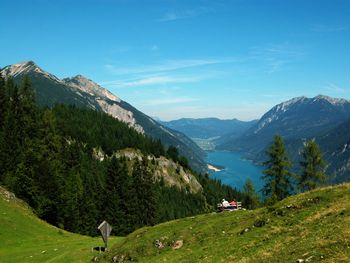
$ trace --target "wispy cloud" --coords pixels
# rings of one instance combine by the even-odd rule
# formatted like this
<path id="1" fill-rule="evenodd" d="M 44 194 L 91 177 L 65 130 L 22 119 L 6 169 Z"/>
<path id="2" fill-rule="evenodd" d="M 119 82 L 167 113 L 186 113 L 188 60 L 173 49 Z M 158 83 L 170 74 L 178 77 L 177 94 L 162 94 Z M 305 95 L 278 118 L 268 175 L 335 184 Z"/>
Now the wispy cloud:
<path id="1" fill-rule="evenodd" d="M 116 75 L 128 75 L 146 73 L 158 73 L 183 69 L 187 68 L 200 67 L 210 65 L 227 63 L 232 62 L 236 60 L 235 58 L 220 58 L 216 59 L 188 59 L 170 60 L 166 60 L 161 62 L 157 64 L 138 66 L 132 66 L 128 67 L 122 66 L 115 66 L 110 64 L 104 65 L 105 69 Z"/>
<path id="2" fill-rule="evenodd" d="M 201 8 L 186 10 L 174 11 L 165 13 L 160 19 L 157 19 L 158 22 L 166 22 L 178 20 L 182 19 L 186 19 L 195 17 L 214 11 L 210 8 L 206 7 L 199 7 Z"/>
<path id="3" fill-rule="evenodd" d="M 139 79 L 128 81 L 123 81 L 119 80 L 115 81 L 108 81 L 100 83 L 102 85 L 106 85 L 104 86 L 119 88 L 138 87 L 143 86 L 158 85 L 162 85 L 178 83 L 187 83 L 196 82 L 202 80 L 202 78 L 197 76 L 174 76 L 163 75 L 159 76 L 151 76 Z"/>
<path id="4" fill-rule="evenodd" d="M 280 44 L 278 45 L 272 45 L 265 47 L 256 47 L 252 48 L 251 57 L 252 61 L 253 60 L 259 61 L 265 64 L 268 68 L 267 73 L 271 74 L 279 71 L 288 64 L 292 63 L 306 55 L 306 51 L 302 48 L 293 46 L 289 44 Z"/>
<path id="5" fill-rule="evenodd" d="M 311 26 L 311 31 L 321 33 L 332 33 L 337 32 L 346 31 L 350 29 L 350 27 L 346 26 L 338 25 L 332 25 L 316 24 Z"/>
<path id="6" fill-rule="evenodd" d="M 329 83 L 324 89 L 328 91 L 334 92 L 337 93 L 343 93 L 347 92 L 347 89 L 344 88 L 337 85 L 333 83 Z"/>
<path id="7" fill-rule="evenodd" d="M 161 99 L 151 100 L 147 102 L 146 101 L 146 105 L 154 106 L 161 105 L 177 104 L 181 104 L 191 102 L 197 101 L 200 100 L 196 98 L 184 97 L 177 97 L 172 98 L 167 98 Z"/>

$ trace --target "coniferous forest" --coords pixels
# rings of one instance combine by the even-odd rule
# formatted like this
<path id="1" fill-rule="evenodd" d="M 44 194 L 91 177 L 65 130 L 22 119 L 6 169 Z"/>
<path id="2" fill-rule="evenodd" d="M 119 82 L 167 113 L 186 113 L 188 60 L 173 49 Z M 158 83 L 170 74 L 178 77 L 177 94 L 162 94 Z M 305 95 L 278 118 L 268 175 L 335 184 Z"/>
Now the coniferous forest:
<path id="1" fill-rule="evenodd" d="M 52 108 L 42 108 L 37 106 L 33 89 L 29 78 L 25 78 L 19 86 L 10 78 L 6 80 L 0 77 L 0 184 L 6 187 L 28 203 L 39 217 L 50 223 L 70 231 L 91 235 L 97 235 L 96 227 L 103 220 L 107 220 L 113 227 L 115 235 L 125 235 L 140 227 L 178 218 L 210 211 L 222 197 L 241 199 L 243 194 L 210 178 L 206 175 L 194 174 L 204 189 L 197 193 L 166 186 L 163 180 L 157 180 L 153 177 L 150 162 L 147 156 L 165 156 L 179 163 L 186 169 L 190 169 L 187 160 L 178 154 L 175 147 L 165 148 L 159 140 L 154 140 L 139 133 L 125 124 L 101 112 L 65 105 L 57 105 Z M 140 150 L 144 157 L 130 162 L 125 157 L 115 158 L 115 152 L 126 148 L 132 148 Z M 106 158 L 100 158 L 97 152 L 103 152 Z"/>

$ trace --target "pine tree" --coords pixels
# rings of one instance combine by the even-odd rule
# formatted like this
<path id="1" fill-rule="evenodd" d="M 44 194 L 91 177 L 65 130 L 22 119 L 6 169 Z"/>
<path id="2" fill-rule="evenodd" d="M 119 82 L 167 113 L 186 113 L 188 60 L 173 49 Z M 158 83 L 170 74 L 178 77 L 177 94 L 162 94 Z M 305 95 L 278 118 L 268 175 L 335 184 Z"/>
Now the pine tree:
<path id="1" fill-rule="evenodd" d="M 301 191 L 308 191 L 314 189 L 318 186 L 324 183 L 326 178 L 325 171 L 325 161 L 323 160 L 322 153 L 318 145 L 314 140 L 310 140 L 305 143 L 302 152 L 302 160 L 300 163 L 302 169 L 302 173 L 299 179 L 298 186 Z"/>
<path id="2" fill-rule="evenodd" d="M 156 207 L 156 193 L 153 176 L 152 175 L 148 167 L 148 161 L 146 157 L 144 157 L 142 161 L 142 165 L 144 173 L 143 183 L 146 194 L 146 196 L 144 196 L 144 201 L 143 199 L 145 210 L 145 218 L 146 216 L 145 224 L 148 225 L 154 225 L 156 221 L 157 214 Z"/>
<path id="3" fill-rule="evenodd" d="M 268 168 L 262 172 L 265 174 L 261 177 L 265 182 L 263 189 L 263 194 L 267 197 L 269 202 L 273 203 L 276 201 L 281 200 L 290 195 L 293 188 L 292 187 L 291 179 L 293 175 L 289 170 L 292 165 L 287 155 L 282 136 L 276 135 L 272 144 L 267 152 L 269 158 L 270 159 L 263 164 Z"/>
<path id="4" fill-rule="evenodd" d="M 6 140 L 4 133 L 4 128 L 5 118 L 7 114 L 8 96 L 7 97 L 5 86 L 6 88 L 5 81 L 1 75 L 1 70 L 0 73 L 0 185 L 3 181 L 3 175 L 5 171 L 4 166 L 5 157 L 3 153 L 3 149 L 5 142 L 4 140 Z"/>
<path id="5" fill-rule="evenodd" d="M 138 205 L 136 212 L 137 212 L 136 217 L 136 224 L 140 227 L 146 225 L 153 225 L 156 220 L 156 198 L 155 187 L 153 182 L 153 178 L 148 169 L 148 162 L 146 158 L 143 158 L 142 162 L 137 160 L 134 166 L 133 173 L 133 187 L 135 191 L 136 196 Z"/>
<path id="6" fill-rule="evenodd" d="M 9 189 L 13 190 L 15 182 L 14 174 L 17 166 L 21 158 L 21 148 L 23 139 L 21 135 L 21 127 L 22 117 L 20 113 L 20 101 L 17 87 L 10 77 L 6 82 L 6 88 L 8 99 L 8 103 L 3 125 L 3 131 L 2 140 L 0 146 L 1 147 L 0 152 L 0 176 L 2 176 L 2 180 Z"/>
<path id="7" fill-rule="evenodd" d="M 79 208 L 82 200 L 83 193 L 83 185 L 80 174 L 81 156 L 81 145 L 78 143 L 73 141 L 66 145 L 62 154 L 63 158 L 62 159 L 64 167 L 63 173 L 64 177 L 62 179 L 64 180 L 60 182 L 61 185 L 59 193 L 59 203 L 57 204 L 58 216 L 58 225 L 62 226 L 67 230 L 75 232 L 79 232 L 81 223 L 80 212 Z"/>
<path id="8" fill-rule="evenodd" d="M 1 137 L 1 133 L 3 126 L 5 117 L 7 109 L 7 101 L 8 101 L 6 93 L 5 85 L 5 81 L 2 77 L 1 74 L 1 70 L 0 73 L 0 135 Z"/>
<path id="9" fill-rule="evenodd" d="M 258 207 L 259 205 L 259 197 L 255 190 L 254 184 L 250 178 L 248 178 L 243 188 L 244 199 L 243 200 L 243 206 L 247 208 L 248 209 L 254 209 Z"/>
<path id="10" fill-rule="evenodd" d="M 131 200 L 131 196 L 130 189 L 131 185 L 130 178 L 127 171 L 125 159 L 122 158 L 118 159 L 114 156 L 113 156 L 107 168 L 106 184 L 105 193 L 105 203 L 104 201 L 105 209 L 104 214 L 107 221 L 112 225 L 114 229 L 114 233 L 118 235 L 124 235 L 130 233 L 129 229 L 132 225 L 130 217 L 133 215 L 130 212 Z"/>
<path id="11" fill-rule="evenodd" d="M 37 129 L 35 133 L 38 137 L 32 140 L 33 144 L 32 148 L 34 152 L 30 155 L 32 160 L 31 164 L 35 169 L 35 187 L 39 193 L 39 196 L 36 200 L 36 209 L 38 214 L 44 219 L 49 222 L 57 225 L 59 220 L 58 219 L 59 213 L 57 206 L 61 201 L 60 196 L 62 192 L 66 190 L 63 186 L 65 183 L 64 165 L 62 161 L 64 159 L 63 154 L 63 147 L 64 141 L 57 130 L 56 123 L 54 116 L 50 110 L 46 109 L 38 114 L 38 120 L 36 125 Z"/>
<path id="12" fill-rule="evenodd" d="M 179 153 L 177 148 L 173 146 L 169 146 L 168 150 L 167 151 L 167 156 L 173 160 L 173 161 L 177 162 L 179 158 Z"/>
<path id="13" fill-rule="evenodd" d="M 38 111 L 35 99 L 35 94 L 29 77 L 25 76 L 23 79 L 21 87 L 19 91 L 20 107 L 20 113 L 22 116 L 21 130 L 22 136 L 26 137 L 30 139 L 36 136 L 35 134 L 38 130 L 36 126 L 37 122 L 37 117 Z"/>

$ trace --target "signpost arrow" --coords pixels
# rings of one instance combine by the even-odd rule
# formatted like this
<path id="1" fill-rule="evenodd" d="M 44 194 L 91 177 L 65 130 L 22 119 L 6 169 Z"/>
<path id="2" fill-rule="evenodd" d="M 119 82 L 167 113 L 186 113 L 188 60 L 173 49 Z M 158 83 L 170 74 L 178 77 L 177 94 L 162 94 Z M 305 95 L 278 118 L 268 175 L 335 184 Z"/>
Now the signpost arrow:
<path id="1" fill-rule="evenodd" d="M 112 230 L 111 224 L 110 226 L 108 223 L 109 222 L 104 221 L 99 225 L 98 229 L 100 230 L 103 240 L 105 244 L 106 249 L 107 248 L 107 244 L 108 238 L 109 237 Z"/>

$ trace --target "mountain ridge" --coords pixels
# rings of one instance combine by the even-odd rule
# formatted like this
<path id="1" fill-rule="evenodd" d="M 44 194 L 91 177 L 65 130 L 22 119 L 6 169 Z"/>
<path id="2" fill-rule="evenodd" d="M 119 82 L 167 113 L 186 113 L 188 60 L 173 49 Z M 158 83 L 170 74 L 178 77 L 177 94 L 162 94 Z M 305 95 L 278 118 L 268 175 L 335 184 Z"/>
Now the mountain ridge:
<path id="1" fill-rule="evenodd" d="M 262 116 L 258 122 L 245 132 L 246 133 L 236 139 L 223 142 L 217 148 L 229 150 L 236 150 L 250 154 L 260 152 L 271 142 L 274 135 L 279 134 L 287 139 L 300 138 L 307 138 L 325 130 L 330 129 L 336 126 L 350 118 L 350 101 L 343 99 L 336 99 L 322 95 L 311 98 L 303 97 L 297 97 L 279 104 L 273 107 Z"/>
<path id="2" fill-rule="evenodd" d="M 178 148 L 179 152 L 187 158 L 194 169 L 200 172 L 206 172 L 206 166 L 203 158 L 205 154 L 198 146 L 183 134 L 179 132 L 173 132 L 138 110 L 88 78 L 81 75 L 69 78 L 59 79 L 54 75 L 45 71 L 32 61 L 27 61 L 6 66 L 1 70 L 1 74 L 6 78 L 7 76 L 12 77 L 17 83 L 21 82 L 25 74 L 30 78 L 36 93 L 36 98 L 39 104 L 51 107 L 58 103 L 74 105 L 81 107 L 85 107 L 99 111 L 102 111 L 126 123 L 139 132 L 152 137 L 156 139 L 160 139 L 166 146 L 173 145 Z"/>
<path id="3" fill-rule="evenodd" d="M 252 160 L 257 163 L 263 163 L 266 159 L 266 151 L 274 136 L 278 134 L 284 137 L 286 147 L 292 161 L 296 164 L 294 169 L 298 170 L 297 165 L 300 161 L 300 152 L 306 140 L 315 140 L 320 146 L 326 160 L 328 164 L 327 169 L 328 178 L 330 183 L 347 181 L 350 177 L 350 149 L 346 146 L 350 144 L 350 137 L 346 132 L 350 126 L 350 101 L 342 98 L 334 98 L 323 95 L 319 95 L 312 98 L 308 98 L 304 96 L 294 98 L 278 104 L 273 107 L 261 117 L 261 119 L 241 136 L 232 140 L 228 139 L 220 144 L 217 148 L 221 149 L 239 151 L 247 158 Z"/>

